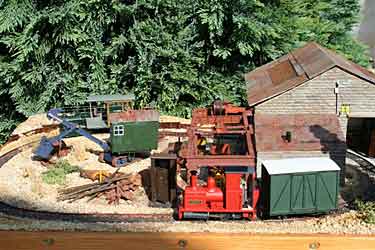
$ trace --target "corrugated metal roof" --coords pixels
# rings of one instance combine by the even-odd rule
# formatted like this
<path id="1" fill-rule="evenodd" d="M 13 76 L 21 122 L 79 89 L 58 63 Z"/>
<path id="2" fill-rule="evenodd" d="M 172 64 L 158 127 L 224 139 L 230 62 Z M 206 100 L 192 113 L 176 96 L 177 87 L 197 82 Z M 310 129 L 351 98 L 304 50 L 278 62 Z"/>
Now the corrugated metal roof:
<path id="1" fill-rule="evenodd" d="M 245 79 L 247 82 L 248 105 L 252 106 L 281 94 L 329 70 L 334 67 L 338 67 L 347 72 L 372 83 L 375 83 L 375 74 L 356 64 L 348 60 L 332 51 L 325 48 L 314 42 L 311 42 L 274 61 L 260 67 L 246 74 Z"/>
<path id="2" fill-rule="evenodd" d="M 130 94 L 124 95 L 120 94 L 116 94 L 114 95 L 90 95 L 87 99 L 88 102 L 106 102 L 127 101 L 131 101 L 135 100 L 135 98 L 134 94 Z"/>
<path id="3" fill-rule="evenodd" d="M 329 158 L 319 157 L 312 157 L 308 158 L 293 158 L 273 160 L 266 160 L 261 163 L 267 170 L 270 175 L 275 175 L 295 173 L 306 173 L 317 172 L 336 171 L 340 171 L 339 167 L 334 161 Z"/>

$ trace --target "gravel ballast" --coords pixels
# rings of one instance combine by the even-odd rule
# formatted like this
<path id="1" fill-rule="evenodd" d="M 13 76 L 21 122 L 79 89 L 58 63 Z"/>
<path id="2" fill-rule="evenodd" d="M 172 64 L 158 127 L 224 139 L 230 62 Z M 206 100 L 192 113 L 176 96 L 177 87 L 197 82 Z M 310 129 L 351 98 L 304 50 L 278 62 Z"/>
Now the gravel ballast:
<path id="1" fill-rule="evenodd" d="M 240 220 L 242 221 L 185 221 L 163 222 L 152 222 L 142 223 L 138 222 L 128 223 L 78 223 L 54 221 L 38 221 L 26 219 L 22 220 L 9 218 L 5 218 L 0 219 L 0 230 L 24 230 L 33 231 L 38 230 L 42 231 L 47 230 L 70 231 L 104 231 L 143 232 L 198 232 L 237 233 L 254 233 L 287 234 L 291 233 L 302 234 L 320 233 L 362 235 L 369 235 L 375 233 L 375 227 L 364 223 L 358 220 L 355 210 L 341 215 L 324 218 L 314 218 L 303 221 L 286 222 L 254 221 Z"/>

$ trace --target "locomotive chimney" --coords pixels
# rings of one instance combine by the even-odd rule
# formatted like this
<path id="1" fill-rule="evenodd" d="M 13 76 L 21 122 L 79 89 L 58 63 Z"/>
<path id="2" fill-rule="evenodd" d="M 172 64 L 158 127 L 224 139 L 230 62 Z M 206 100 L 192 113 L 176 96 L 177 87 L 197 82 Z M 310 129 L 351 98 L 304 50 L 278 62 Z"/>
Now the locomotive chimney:
<path id="1" fill-rule="evenodd" d="M 191 187 L 196 188 L 197 186 L 197 174 L 196 176 L 197 172 L 195 171 L 191 171 L 191 175 L 190 182 Z"/>
<path id="2" fill-rule="evenodd" d="M 207 185 L 208 191 L 215 189 L 216 187 L 215 179 L 212 177 L 208 177 L 207 181 Z"/>

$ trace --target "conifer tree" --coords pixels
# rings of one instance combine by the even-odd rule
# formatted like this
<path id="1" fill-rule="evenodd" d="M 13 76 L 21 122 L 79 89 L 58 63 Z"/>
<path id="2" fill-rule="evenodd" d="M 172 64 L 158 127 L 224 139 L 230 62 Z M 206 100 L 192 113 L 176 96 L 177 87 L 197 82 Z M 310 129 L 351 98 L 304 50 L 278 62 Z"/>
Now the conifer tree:
<path id="1" fill-rule="evenodd" d="M 160 110 L 167 113 L 189 116 L 191 108 L 208 104 L 215 98 L 227 99 L 237 104 L 246 105 L 242 73 L 268 62 L 309 41 L 316 41 L 343 54 L 356 62 L 366 66 L 368 59 L 365 55 L 363 46 L 351 37 L 350 32 L 357 19 L 359 9 L 358 0 L 187 0 L 84 0 L 0 0 L 0 99 L 2 103 L 0 110 L 0 142 L 17 122 L 34 113 L 44 111 L 54 106 L 75 105 L 81 103 L 90 94 L 126 93 L 130 91 L 135 93 L 137 106 L 141 107 L 154 101 Z"/>

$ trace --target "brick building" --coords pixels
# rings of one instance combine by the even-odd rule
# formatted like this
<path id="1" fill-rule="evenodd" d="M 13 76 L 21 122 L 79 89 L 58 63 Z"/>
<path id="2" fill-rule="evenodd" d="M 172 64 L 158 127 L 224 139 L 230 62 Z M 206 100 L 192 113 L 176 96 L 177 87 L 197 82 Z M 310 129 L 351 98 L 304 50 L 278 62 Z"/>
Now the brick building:
<path id="1" fill-rule="evenodd" d="M 314 156 L 329 156 L 338 163 L 343 171 L 345 166 L 346 145 L 370 155 L 375 140 L 371 140 L 375 135 L 375 74 L 351 62 L 332 51 L 322 47 L 316 43 L 309 43 L 302 47 L 295 50 L 277 60 L 262 66 L 245 75 L 248 94 L 248 104 L 255 108 L 255 128 L 258 165 L 262 160 L 280 158 Z"/>

